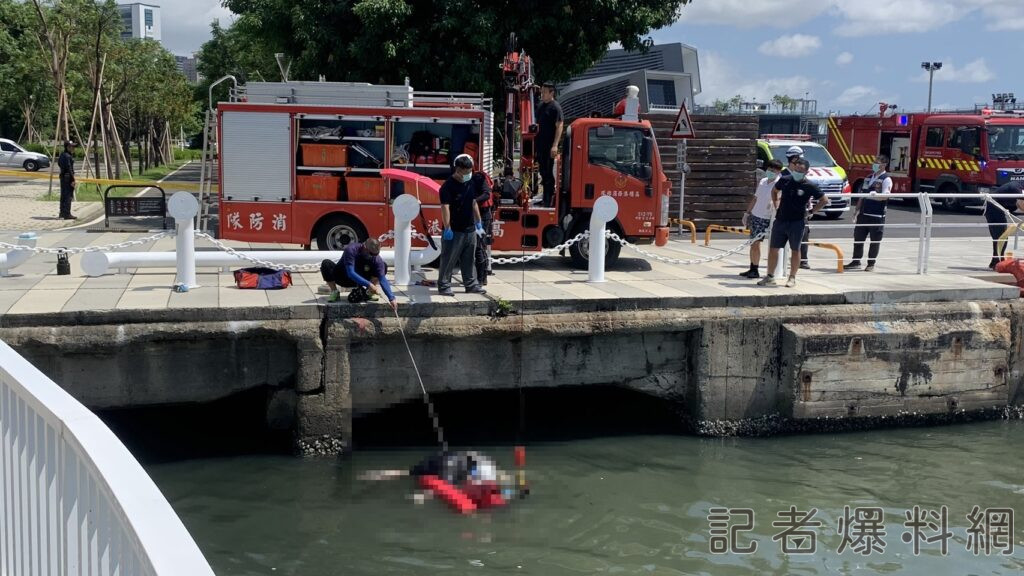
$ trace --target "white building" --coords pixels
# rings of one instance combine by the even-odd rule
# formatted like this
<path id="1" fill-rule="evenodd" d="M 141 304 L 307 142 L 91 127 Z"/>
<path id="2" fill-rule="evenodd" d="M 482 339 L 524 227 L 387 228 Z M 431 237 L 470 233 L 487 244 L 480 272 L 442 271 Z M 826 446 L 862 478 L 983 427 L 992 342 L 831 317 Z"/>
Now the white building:
<path id="1" fill-rule="evenodd" d="M 121 35 L 123 39 L 137 38 L 141 39 L 146 38 L 161 41 L 161 33 L 160 7 L 158 5 L 139 3 L 131 3 L 129 4 L 119 4 L 118 8 L 122 17 L 123 25 Z"/>

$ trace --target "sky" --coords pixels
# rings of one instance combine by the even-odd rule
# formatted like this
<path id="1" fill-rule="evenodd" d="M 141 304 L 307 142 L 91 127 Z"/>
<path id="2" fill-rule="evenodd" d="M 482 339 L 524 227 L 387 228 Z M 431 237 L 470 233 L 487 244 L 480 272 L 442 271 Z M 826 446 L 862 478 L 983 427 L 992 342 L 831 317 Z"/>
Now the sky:
<path id="1" fill-rule="evenodd" d="M 928 73 L 921 68 L 922 61 L 942 62 L 943 68 L 934 74 L 933 108 L 955 109 L 990 102 L 992 93 L 1013 92 L 1021 96 L 1024 108 L 1024 87 L 1021 80 L 1024 67 L 1024 0 L 694 0 L 683 8 L 676 24 L 649 34 L 658 43 L 682 42 L 697 48 L 703 89 L 696 102 L 708 104 L 718 98 L 726 100 L 738 94 L 746 101 L 769 102 L 774 94 L 817 100 L 819 112 L 864 113 L 875 111 L 880 100 L 907 110 L 924 110 L 928 96 Z M 174 53 L 187 54 L 197 50 L 209 36 L 209 23 L 216 17 L 227 26 L 232 16 L 217 0 L 160 0 L 164 45 Z"/>

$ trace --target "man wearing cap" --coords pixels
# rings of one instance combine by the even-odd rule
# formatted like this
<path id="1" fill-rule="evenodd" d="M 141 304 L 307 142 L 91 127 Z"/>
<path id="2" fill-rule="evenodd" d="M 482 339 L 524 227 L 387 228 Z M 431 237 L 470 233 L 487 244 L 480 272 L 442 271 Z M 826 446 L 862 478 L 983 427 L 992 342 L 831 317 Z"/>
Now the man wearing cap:
<path id="1" fill-rule="evenodd" d="M 72 153 L 72 149 L 76 144 L 70 140 L 64 142 L 64 150 L 60 155 L 58 159 L 59 175 L 60 186 L 59 219 L 70 220 L 74 220 L 78 218 L 71 213 L 71 206 L 76 185 L 74 165 L 74 158 Z"/>
<path id="2" fill-rule="evenodd" d="M 543 200 L 543 206 L 549 207 L 553 205 L 555 190 L 555 161 L 559 153 L 559 145 L 562 137 L 564 116 L 560 105 L 555 99 L 555 85 L 551 82 L 545 82 L 540 89 L 541 102 L 536 111 L 538 130 L 535 140 L 535 155 L 542 180 Z"/>
<path id="3" fill-rule="evenodd" d="M 810 269 L 808 258 L 810 228 L 805 226 L 801 240 L 800 249 L 800 263 L 799 267 L 802 269 Z M 799 146 L 794 145 L 787 149 L 787 167 L 782 170 L 780 176 L 788 176 L 790 173 L 790 167 L 796 159 L 802 158 L 804 153 L 803 149 Z M 808 210 L 812 206 L 808 204 Z"/>
<path id="4" fill-rule="evenodd" d="M 321 264 L 321 276 L 331 289 L 328 302 L 337 302 L 340 298 L 338 285 L 354 289 L 350 301 L 357 302 L 379 299 L 378 293 L 383 290 L 393 310 L 397 310 L 397 302 L 386 277 L 387 265 L 380 256 L 380 242 L 374 238 L 369 238 L 362 243 L 352 242 L 347 245 L 340 260 L 336 263 L 330 260 L 323 260 Z"/>
<path id="5" fill-rule="evenodd" d="M 477 240 L 485 235 L 477 199 L 481 194 L 480 183 L 483 179 L 473 179 L 474 161 L 468 154 L 461 154 L 454 159 L 453 173 L 440 188 L 441 215 L 443 228 L 441 258 L 438 282 L 438 294 L 445 296 L 454 296 L 451 285 L 452 274 L 456 263 L 460 264 L 463 285 L 467 293 L 486 294 L 476 277 L 475 254 Z"/>

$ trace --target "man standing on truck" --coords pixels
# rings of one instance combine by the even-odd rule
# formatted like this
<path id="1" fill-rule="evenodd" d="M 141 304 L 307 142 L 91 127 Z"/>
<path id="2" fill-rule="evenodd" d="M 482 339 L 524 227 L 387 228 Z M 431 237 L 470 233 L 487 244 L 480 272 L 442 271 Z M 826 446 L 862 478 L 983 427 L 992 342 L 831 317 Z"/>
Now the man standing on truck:
<path id="1" fill-rule="evenodd" d="M 773 225 L 770 239 L 767 275 L 757 285 L 762 286 L 778 286 L 773 275 L 778 261 L 778 250 L 790 246 L 792 253 L 789 277 L 785 285 L 790 288 L 796 286 L 796 276 L 800 263 L 800 247 L 807 221 L 828 204 L 828 199 L 815 184 L 805 179 L 809 164 L 805 158 L 796 158 L 790 163 L 789 174 L 779 178 L 772 192 L 772 198 L 777 207 L 776 218 Z M 807 213 L 807 205 L 810 198 L 817 200 L 812 210 Z"/>
<path id="2" fill-rule="evenodd" d="M 476 277 L 475 252 L 478 237 L 482 238 L 484 234 L 477 198 L 480 194 L 479 181 L 473 179 L 474 160 L 467 154 L 461 154 L 454 159 L 454 172 L 440 188 L 441 213 L 443 229 L 441 257 L 438 284 L 438 293 L 443 296 L 454 296 L 451 286 L 452 272 L 457 261 L 460 265 L 463 285 L 467 293 L 486 294 L 486 290 L 480 285 Z"/>
<path id="3" fill-rule="evenodd" d="M 543 195 L 543 206 L 548 207 L 553 206 L 555 190 L 555 161 L 559 153 L 559 145 L 562 139 L 564 116 L 560 105 L 555 99 L 555 85 L 551 82 L 545 82 L 540 89 L 541 102 L 536 111 L 538 131 L 535 141 L 535 156 L 541 176 Z"/>
<path id="4" fill-rule="evenodd" d="M 862 183 L 861 191 L 872 196 L 858 199 L 855 221 L 853 259 L 844 268 L 848 270 L 855 270 L 860 268 L 864 242 L 870 236 L 867 266 L 863 269 L 868 272 L 873 271 L 883 234 L 887 203 L 893 185 L 892 180 L 886 170 L 889 160 L 888 156 L 879 154 L 872 166 L 873 173 Z"/>

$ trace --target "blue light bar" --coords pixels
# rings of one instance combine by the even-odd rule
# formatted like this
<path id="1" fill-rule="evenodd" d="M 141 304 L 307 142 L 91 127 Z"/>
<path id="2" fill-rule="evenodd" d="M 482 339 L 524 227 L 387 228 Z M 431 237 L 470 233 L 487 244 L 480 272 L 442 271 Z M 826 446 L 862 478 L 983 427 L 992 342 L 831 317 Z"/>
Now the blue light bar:
<path id="1" fill-rule="evenodd" d="M 900 126 L 907 126 L 909 122 L 909 116 L 904 114 L 899 116 L 898 122 Z"/>

